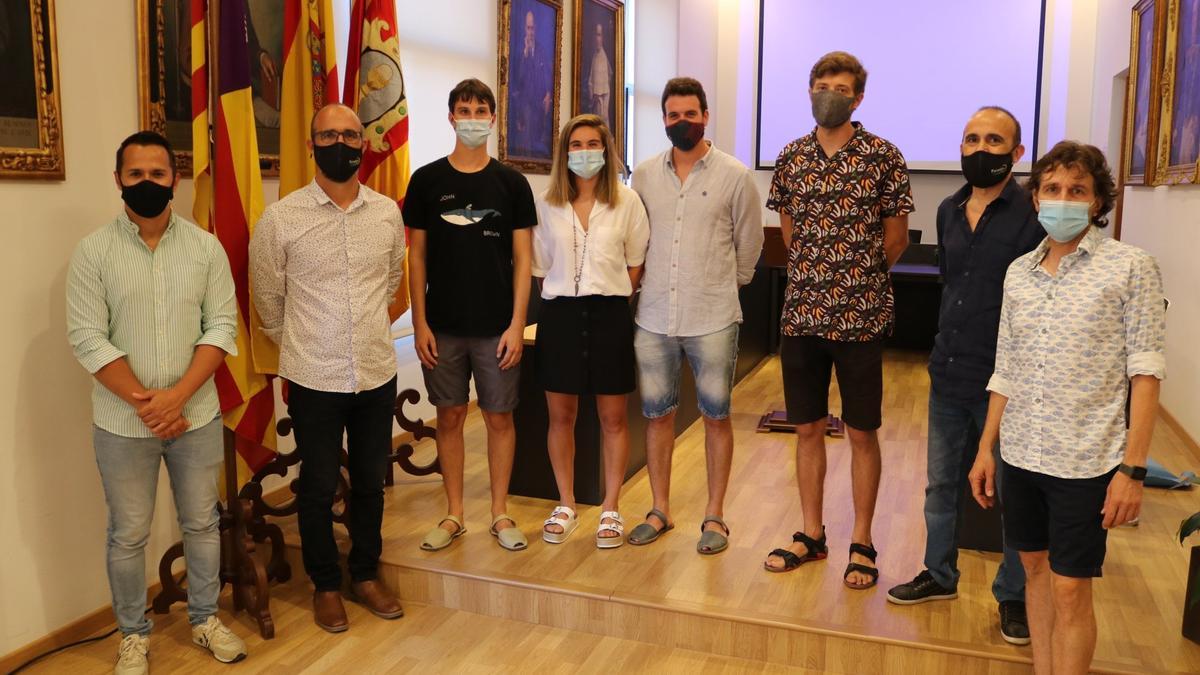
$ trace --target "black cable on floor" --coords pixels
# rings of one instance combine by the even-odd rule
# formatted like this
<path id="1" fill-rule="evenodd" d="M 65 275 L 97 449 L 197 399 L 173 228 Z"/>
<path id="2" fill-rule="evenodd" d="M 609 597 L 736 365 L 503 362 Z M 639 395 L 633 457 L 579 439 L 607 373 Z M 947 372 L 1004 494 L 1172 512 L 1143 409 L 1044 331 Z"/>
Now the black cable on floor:
<path id="1" fill-rule="evenodd" d="M 15 675 L 35 663 L 47 657 L 67 649 L 103 640 L 118 632 L 119 628 L 115 626 L 110 630 L 102 635 L 87 638 L 57 647 L 51 650 L 35 656 L 26 661 L 7 673 L 7 675 Z M 148 612 L 152 609 L 148 606 L 145 612 Z"/>

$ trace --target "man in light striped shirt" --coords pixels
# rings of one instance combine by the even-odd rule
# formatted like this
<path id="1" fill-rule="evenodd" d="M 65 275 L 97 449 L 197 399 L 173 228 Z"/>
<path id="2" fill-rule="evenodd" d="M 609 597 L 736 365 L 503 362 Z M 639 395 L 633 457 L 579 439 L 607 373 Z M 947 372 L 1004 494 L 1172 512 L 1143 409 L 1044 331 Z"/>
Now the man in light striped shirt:
<path id="1" fill-rule="evenodd" d="M 94 447 L 109 510 L 107 566 L 116 619 L 123 634 L 115 673 L 148 673 L 148 636 L 153 624 L 145 617 L 146 589 L 144 553 L 153 514 L 160 462 L 166 462 L 183 539 L 188 581 L 188 611 L 194 642 L 225 664 L 243 659 L 246 645 L 215 617 L 219 591 L 220 551 L 217 480 L 222 460 L 222 424 L 213 374 L 227 354 L 236 354 L 236 300 L 228 259 L 216 238 L 174 214 L 169 205 L 179 178 L 168 142 L 159 134 L 143 130 L 125 139 L 117 151 L 115 179 L 126 207 L 112 222 L 81 240 L 71 260 L 67 283 L 67 334 L 77 359 L 95 378 L 93 393 Z"/>

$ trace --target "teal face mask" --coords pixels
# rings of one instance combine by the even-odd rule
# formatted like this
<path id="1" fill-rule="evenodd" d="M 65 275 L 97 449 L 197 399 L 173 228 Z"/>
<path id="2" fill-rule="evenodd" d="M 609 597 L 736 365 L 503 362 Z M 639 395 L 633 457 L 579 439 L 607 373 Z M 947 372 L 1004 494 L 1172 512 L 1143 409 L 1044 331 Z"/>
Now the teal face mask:
<path id="1" fill-rule="evenodd" d="M 455 128 L 457 137 L 469 148 L 476 148 L 486 143 L 491 131 L 490 120 L 462 119 L 460 120 L 455 120 Z"/>
<path id="2" fill-rule="evenodd" d="M 1039 221 L 1049 236 L 1056 242 L 1063 243 L 1071 241 L 1087 228 L 1090 223 L 1090 202 L 1051 200 L 1040 200 L 1038 214 Z"/>
<path id="3" fill-rule="evenodd" d="M 568 167 L 571 172 L 583 179 L 589 179 L 595 176 L 605 164 L 604 150 L 577 150 L 568 152 Z"/>

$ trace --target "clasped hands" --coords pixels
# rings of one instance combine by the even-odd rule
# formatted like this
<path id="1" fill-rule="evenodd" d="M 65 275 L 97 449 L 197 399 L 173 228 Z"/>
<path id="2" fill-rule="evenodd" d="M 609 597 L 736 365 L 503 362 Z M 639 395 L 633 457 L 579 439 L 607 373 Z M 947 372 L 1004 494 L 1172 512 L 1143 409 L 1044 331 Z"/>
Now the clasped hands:
<path id="1" fill-rule="evenodd" d="M 142 403 L 135 406 L 140 419 L 155 436 L 163 440 L 173 440 L 189 430 L 190 424 L 182 415 L 182 410 L 188 399 L 187 396 L 173 388 L 166 389 L 148 389 L 143 392 L 133 392 L 133 398 Z"/>

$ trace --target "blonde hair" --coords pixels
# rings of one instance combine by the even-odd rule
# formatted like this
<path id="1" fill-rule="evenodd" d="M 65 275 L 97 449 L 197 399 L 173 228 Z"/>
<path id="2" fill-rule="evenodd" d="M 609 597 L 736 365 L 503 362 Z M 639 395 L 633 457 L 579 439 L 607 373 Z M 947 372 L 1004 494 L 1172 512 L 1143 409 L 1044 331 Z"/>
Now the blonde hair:
<path id="1" fill-rule="evenodd" d="M 605 163 L 598 174 L 599 178 L 596 190 L 596 200 L 613 206 L 617 203 L 619 192 L 618 176 L 624 173 L 624 167 L 616 151 L 615 141 L 608 127 L 597 114 L 582 114 L 570 119 L 560 133 L 553 160 L 550 178 L 550 185 L 545 197 L 548 203 L 558 206 L 573 202 L 578 196 L 578 190 L 568 167 L 568 158 L 570 139 L 575 130 L 582 127 L 595 128 L 600 134 L 605 156 Z"/>

